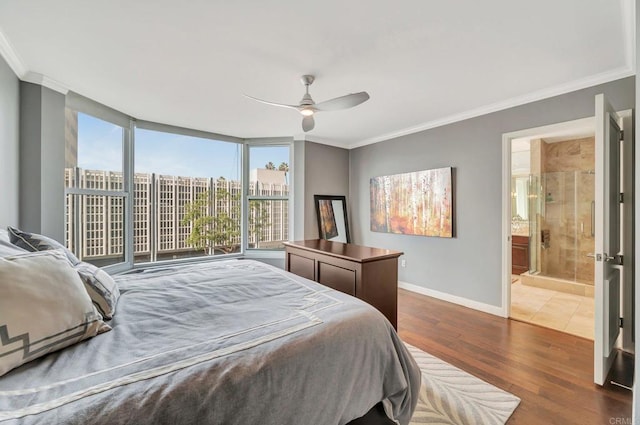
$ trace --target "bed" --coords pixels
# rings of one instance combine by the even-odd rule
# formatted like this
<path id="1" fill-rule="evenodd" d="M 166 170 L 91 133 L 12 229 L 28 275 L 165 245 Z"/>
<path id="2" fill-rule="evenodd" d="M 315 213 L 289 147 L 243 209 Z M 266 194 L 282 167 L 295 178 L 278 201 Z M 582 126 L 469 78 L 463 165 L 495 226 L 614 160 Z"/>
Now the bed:
<path id="1" fill-rule="evenodd" d="M 419 369 L 389 322 L 375 309 L 359 300 L 266 264 L 250 260 L 227 260 L 212 262 L 155 268 L 116 277 L 120 295 L 115 313 L 108 323 L 112 330 L 25 364 L 0 377 L 0 425 L 37 424 L 300 424 L 328 425 L 345 424 L 364 415 L 376 406 L 397 423 L 407 424 L 415 407 L 420 383 Z"/>

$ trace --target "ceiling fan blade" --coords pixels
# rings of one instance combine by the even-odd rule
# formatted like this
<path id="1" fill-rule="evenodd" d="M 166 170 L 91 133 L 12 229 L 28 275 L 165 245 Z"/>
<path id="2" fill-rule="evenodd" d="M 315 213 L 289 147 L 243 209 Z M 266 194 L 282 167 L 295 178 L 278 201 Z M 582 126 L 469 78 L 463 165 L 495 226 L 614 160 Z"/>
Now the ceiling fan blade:
<path id="1" fill-rule="evenodd" d="M 287 108 L 299 110 L 301 108 L 297 105 L 294 105 L 282 104 L 268 101 L 260 99 L 244 94 L 245 97 L 252 99 L 256 101 L 270 105 Z"/>
<path id="2" fill-rule="evenodd" d="M 314 128 L 315 124 L 315 121 L 313 115 L 309 116 L 305 116 L 302 121 L 302 127 L 304 132 L 306 132 L 310 131 Z"/>
<path id="3" fill-rule="evenodd" d="M 345 109 L 353 107 L 358 105 L 364 102 L 370 98 L 367 92 L 359 92 L 350 94 L 332 99 L 314 105 L 314 108 L 318 111 L 327 111 Z"/>

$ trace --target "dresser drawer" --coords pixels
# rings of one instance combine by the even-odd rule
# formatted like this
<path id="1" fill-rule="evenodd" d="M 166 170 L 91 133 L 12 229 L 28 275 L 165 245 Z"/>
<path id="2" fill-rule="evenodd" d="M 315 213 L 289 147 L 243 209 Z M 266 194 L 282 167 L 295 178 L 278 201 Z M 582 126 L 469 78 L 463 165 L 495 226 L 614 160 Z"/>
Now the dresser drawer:
<path id="1" fill-rule="evenodd" d="M 356 274 L 355 270 L 350 270 L 327 263 L 318 261 L 318 282 L 335 290 L 354 296 L 356 295 Z"/>
<path id="2" fill-rule="evenodd" d="M 289 271 L 297 275 L 311 280 L 315 280 L 314 271 L 314 260 L 309 258 L 304 257 L 291 253 L 287 253 L 288 257 Z"/>

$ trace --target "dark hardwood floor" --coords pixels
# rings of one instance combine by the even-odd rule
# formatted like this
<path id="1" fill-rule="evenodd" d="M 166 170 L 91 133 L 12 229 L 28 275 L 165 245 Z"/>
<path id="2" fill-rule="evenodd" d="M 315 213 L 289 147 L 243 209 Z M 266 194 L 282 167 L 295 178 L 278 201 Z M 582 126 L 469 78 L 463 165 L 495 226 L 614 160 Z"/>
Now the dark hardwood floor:
<path id="1" fill-rule="evenodd" d="M 502 318 L 463 307 L 404 290 L 399 290 L 398 307 L 398 322 L 399 334 L 403 340 L 521 398 L 521 402 L 507 424 L 578 424 L 583 425 L 631 423 L 632 392 L 610 384 L 600 387 L 593 383 L 593 341 L 530 324 Z"/>

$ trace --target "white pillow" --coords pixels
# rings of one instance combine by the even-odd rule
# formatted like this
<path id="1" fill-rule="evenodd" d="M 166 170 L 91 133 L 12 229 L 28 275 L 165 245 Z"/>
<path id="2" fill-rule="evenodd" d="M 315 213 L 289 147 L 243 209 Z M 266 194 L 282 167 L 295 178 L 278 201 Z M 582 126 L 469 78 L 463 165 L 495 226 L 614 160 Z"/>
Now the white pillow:
<path id="1" fill-rule="evenodd" d="M 10 238 L 8 231 L 4 229 L 0 229 L 0 257 L 4 257 L 6 256 L 20 254 L 28 251 L 15 245 L 11 243 Z"/>
<path id="2" fill-rule="evenodd" d="M 10 257 L 0 258 L 0 377 L 14 368 L 49 353 L 76 343 L 110 329 L 92 303 L 79 276 L 68 261 L 64 252 L 56 250 L 50 250 L 34 253 L 26 253 Z"/>
<path id="3" fill-rule="evenodd" d="M 6 233 L 10 244 L 26 252 L 33 252 L 51 250 L 61 250 L 79 274 L 84 283 L 89 295 L 104 318 L 108 320 L 112 318 L 120 294 L 116 283 L 107 273 L 91 264 L 80 261 L 73 253 L 60 243 L 48 237 L 39 234 L 26 232 L 16 228 L 9 226 Z M 0 244 L 0 256 L 3 256 L 2 247 Z M 0 241 L 3 236 L 0 232 Z"/>
<path id="4" fill-rule="evenodd" d="M 4 242 L 2 241 L 9 242 L 10 244 L 10 240 L 8 231 L 2 228 L 0 228 L 0 243 Z"/>

